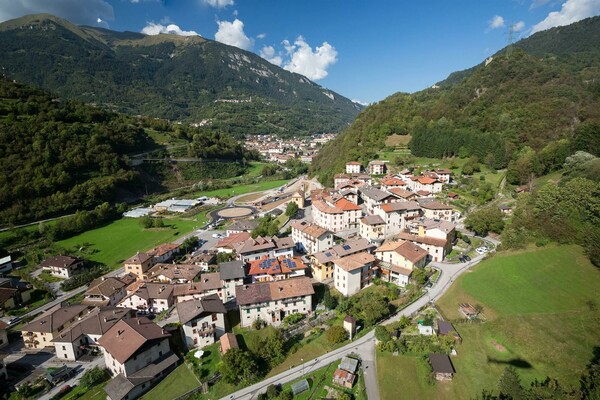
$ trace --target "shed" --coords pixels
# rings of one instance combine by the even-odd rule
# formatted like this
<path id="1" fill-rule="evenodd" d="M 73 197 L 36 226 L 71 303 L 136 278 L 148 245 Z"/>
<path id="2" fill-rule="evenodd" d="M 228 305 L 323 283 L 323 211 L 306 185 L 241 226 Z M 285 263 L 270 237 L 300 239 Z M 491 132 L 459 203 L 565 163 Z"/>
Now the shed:
<path id="1" fill-rule="evenodd" d="M 441 381 L 452 380 L 455 370 L 450 359 L 448 355 L 444 354 L 429 354 L 429 361 L 436 379 L 436 380 Z"/>
<path id="2" fill-rule="evenodd" d="M 302 380 L 291 385 L 291 388 L 294 396 L 298 395 L 298 394 L 308 390 L 309 389 L 309 385 L 306 379 L 302 379 Z"/>
<path id="3" fill-rule="evenodd" d="M 463 340 L 456 330 L 452 323 L 451 323 L 447 321 L 439 320 L 437 321 L 438 325 L 438 335 L 443 336 L 450 334 L 453 336 L 455 341 L 459 343 Z"/>
<path id="4" fill-rule="evenodd" d="M 340 363 L 339 368 L 345 370 L 354 374 L 357 370 L 359 361 L 356 359 L 348 357 L 343 357 Z"/>
<path id="5" fill-rule="evenodd" d="M 351 388 L 352 388 L 353 385 L 356 377 L 353 373 L 347 371 L 340 368 L 339 368 L 334 372 L 333 379 L 333 383 L 344 387 Z"/>

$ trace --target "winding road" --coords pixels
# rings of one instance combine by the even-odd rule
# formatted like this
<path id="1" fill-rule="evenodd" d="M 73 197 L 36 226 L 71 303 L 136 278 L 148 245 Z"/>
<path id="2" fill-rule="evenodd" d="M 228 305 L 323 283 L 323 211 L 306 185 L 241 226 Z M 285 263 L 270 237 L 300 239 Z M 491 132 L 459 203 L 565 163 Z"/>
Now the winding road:
<path id="1" fill-rule="evenodd" d="M 362 360 L 361 365 L 365 382 L 368 400 L 380 400 L 375 355 L 375 344 L 374 329 L 367 334 L 340 348 L 308 361 L 289 370 L 255 384 L 242 389 L 222 398 L 222 400 L 247 400 L 256 399 L 258 394 L 266 392 L 268 386 L 284 384 L 301 378 L 310 373 L 328 365 L 344 356 L 354 353 L 360 355 Z M 479 255 L 468 262 L 456 264 L 438 263 L 431 263 L 430 265 L 441 270 L 440 278 L 423 296 L 390 318 L 380 323 L 386 325 L 397 321 L 403 316 L 412 316 L 429 303 L 434 301 L 443 295 L 457 278 L 472 266 L 478 264 L 486 255 Z M 485 238 L 496 246 L 498 241 Z"/>

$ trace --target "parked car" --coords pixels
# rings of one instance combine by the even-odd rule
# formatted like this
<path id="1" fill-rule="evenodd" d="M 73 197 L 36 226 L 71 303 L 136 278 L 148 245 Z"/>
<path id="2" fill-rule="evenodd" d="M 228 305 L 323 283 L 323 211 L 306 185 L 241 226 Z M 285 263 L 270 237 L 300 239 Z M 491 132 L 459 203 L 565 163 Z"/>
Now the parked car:
<path id="1" fill-rule="evenodd" d="M 216 233 L 215 233 L 211 235 L 213 236 L 211 237 L 216 238 L 220 238 L 221 235 Z"/>
<path id="2" fill-rule="evenodd" d="M 466 255 L 464 255 L 464 259 L 467 261 L 471 261 L 471 260 L 470 256 Z"/>
<path id="3" fill-rule="evenodd" d="M 482 255 L 486 253 L 486 250 L 480 247 L 479 249 L 478 247 L 475 251 L 479 254 Z"/>

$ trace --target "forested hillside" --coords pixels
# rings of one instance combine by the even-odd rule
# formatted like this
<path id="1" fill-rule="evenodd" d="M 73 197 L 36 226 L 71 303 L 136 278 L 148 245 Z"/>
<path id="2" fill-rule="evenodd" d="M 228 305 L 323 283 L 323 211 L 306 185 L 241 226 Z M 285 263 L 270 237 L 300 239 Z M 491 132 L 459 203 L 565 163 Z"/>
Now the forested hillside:
<path id="1" fill-rule="evenodd" d="M 585 150 L 593 153 L 599 136 L 600 106 L 600 17 L 594 17 L 571 25 L 537 33 L 496 54 L 487 62 L 468 70 L 453 74 L 436 88 L 431 88 L 412 94 L 397 93 L 363 111 L 349 128 L 335 140 L 325 146 L 313 163 L 313 173 L 320 175 L 323 181 L 330 182 L 334 172 L 341 171 L 345 162 L 351 160 L 367 161 L 375 157 L 384 147 L 385 138 L 391 134 L 412 135 L 410 146 L 412 155 L 430 157 L 474 156 L 494 168 L 510 167 L 514 171 L 508 176 L 512 183 L 524 183 L 532 172 L 543 173 L 553 169 L 575 150 Z"/>
<path id="2" fill-rule="evenodd" d="M 174 129 L 167 123 L 150 119 L 134 118 L 71 101 L 66 101 L 39 90 L 0 78 L 0 177 L 0 224 L 13 223 L 57 215 L 76 210 L 90 209 L 101 203 L 121 200 L 118 192 L 125 193 L 129 198 L 143 194 L 146 188 L 144 175 L 140 176 L 130 164 L 127 154 L 158 147 L 147 134 L 145 128 L 151 127 L 163 129 L 165 135 L 175 135 L 189 142 L 186 151 L 188 156 L 209 159 L 219 158 L 219 163 L 193 164 L 201 169 L 206 177 L 221 177 L 225 173 L 238 174 L 248 160 L 257 155 L 246 152 L 239 143 L 228 135 L 199 131 L 193 128 L 178 127 Z"/>
<path id="3" fill-rule="evenodd" d="M 298 74 L 292 73 L 275 66 L 253 53 L 196 36 L 186 37 L 164 34 L 153 36 L 130 32 L 116 32 L 104 29 L 73 25 L 67 21 L 50 15 L 30 15 L 0 24 L 0 67 L 10 78 L 52 91 L 68 98 L 104 106 L 117 111 L 202 124 L 202 130 L 242 136 L 248 134 L 268 134 L 291 135 L 340 131 L 350 123 L 362 107 Z"/>

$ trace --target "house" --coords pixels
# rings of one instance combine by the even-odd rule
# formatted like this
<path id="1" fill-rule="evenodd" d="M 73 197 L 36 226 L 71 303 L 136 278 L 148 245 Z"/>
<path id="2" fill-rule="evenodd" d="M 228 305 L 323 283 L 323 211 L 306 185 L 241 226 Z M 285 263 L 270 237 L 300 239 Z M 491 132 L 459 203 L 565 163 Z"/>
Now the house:
<path id="1" fill-rule="evenodd" d="M 222 336 L 225 332 L 225 315 L 227 312 L 219 296 L 213 294 L 199 299 L 180 302 L 176 305 L 178 317 L 181 324 L 186 343 L 188 348 L 202 348 L 212 344 Z"/>
<path id="2" fill-rule="evenodd" d="M 505 215 L 509 215 L 508 216 L 512 215 L 512 208 L 506 205 L 502 205 L 500 206 L 499 207 L 500 211 Z"/>
<path id="3" fill-rule="evenodd" d="M 357 189 L 355 188 L 343 188 L 338 191 L 338 194 L 342 196 L 345 199 L 349 201 L 354 204 L 358 205 L 358 196 Z"/>
<path id="4" fill-rule="evenodd" d="M 174 284 L 156 283 L 143 282 L 136 290 L 129 294 L 118 303 L 117 306 L 153 313 L 159 313 L 169 309 L 174 303 Z"/>
<path id="5" fill-rule="evenodd" d="M 353 317 L 347 314 L 343 321 L 343 326 L 344 328 L 348 333 L 351 341 L 356 331 L 356 318 Z"/>
<path id="6" fill-rule="evenodd" d="M 366 186 L 359 189 L 360 191 L 360 196 L 364 203 L 368 214 L 375 214 L 377 209 L 379 209 L 382 205 L 402 201 L 397 196 L 388 192 L 370 186 Z"/>
<path id="7" fill-rule="evenodd" d="M 432 237 L 415 235 L 405 232 L 401 232 L 396 236 L 400 239 L 414 243 L 427 251 L 433 261 L 438 262 L 443 261 L 452 248 L 452 243 L 448 240 L 440 239 Z"/>
<path id="8" fill-rule="evenodd" d="M 246 327 L 251 326 L 254 321 L 259 320 L 263 321 L 268 324 L 278 326 L 287 315 L 299 313 L 302 314 L 309 314 L 312 310 L 312 297 L 314 290 L 310 278 L 306 277 L 297 278 L 245 285 L 236 287 L 236 296 L 240 311 L 240 323 L 241 327 Z"/>
<path id="9" fill-rule="evenodd" d="M 222 301 L 226 303 L 235 299 L 236 291 L 236 287 L 244 284 L 244 280 L 246 277 L 246 270 L 245 263 L 238 260 L 233 260 L 235 261 L 221 263 L 219 266 L 219 277 L 222 283 L 223 291 Z"/>
<path id="10" fill-rule="evenodd" d="M 384 204 L 376 210 L 376 215 L 379 215 L 385 221 L 385 234 L 388 236 L 393 235 L 405 229 L 408 222 L 420 216 L 422 211 L 421 207 L 417 202 L 411 201 L 401 201 L 392 203 Z"/>
<path id="11" fill-rule="evenodd" d="M 164 263 L 168 261 L 172 258 L 178 253 L 180 249 L 180 245 L 172 243 L 167 243 L 159 245 L 146 253 L 154 257 L 154 263 Z"/>
<path id="12" fill-rule="evenodd" d="M 333 373 L 333 382 L 334 384 L 348 388 L 352 388 L 356 378 L 355 374 L 339 368 Z"/>
<path id="13" fill-rule="evenodd" d="M 305 203 L 306 199 L 305 200 L 306 195 L 304 191 L 305 190 L 300 190 L 296 191 L 292 194 L 290 202 L 296 203 L 296 204 L 300 209 L 305 207 Z"/>
<path id="14" fill-rule="evenodd" d="M 259 236 L 255 238 L 250 238 L 238 245 L 235 250 L 238 260 L 245 262 L 252 260 L 258 260 L 265 256 L 272 257 L 289 257 L 293 256 L 294 243 L 292 237 L 279 238 L 275 236 L 271 237 L 263 237 Z"/>
<path id="15" fill-rule="evenodd" d="M 291 224 L 292 232 L 291 236 L 296 246 L 297 250 L 304 253 L 311 254 L 331 248 L 333 245 L 333 233 L 330 231 L 316 224 L 308 223 L 305 221 L 298 221 Z"/>
<path id="16" fill-rule="evenodd" d="M 408 169 L 404 168 L 406 169 L 401 170 L 397 175 L 397 177 L 405 182 L 408 182 L 413 176 L 412 172 Z"/>
<path id="17" fill-rule="evenodd" d="M 387 177 L 383 179 L 382 179 L 380 183 L 381 183 L 381 188 L 384 190 L 389 191 L 392 189 L 399 188 L 403 188 L 407 186 L 407 183 L 400 179 L 395 177 Z"/>
<path id="18" fill-rule="evenodd" d="M 190 264 L 196 265 L 200 267 L 201 271 L 209 271 L 210 265 L 214 265 L 216 261 L 216 253 L 212 252 L 205 252 L 197 251 L 191 255 L 186 258 L 185 263 Z"/>
<path id="19" fill-rule="evenodd" d="M 430 193 L 438 193 L 442 191 L 444 185 L 440 181 L 435 178 L 424 176 L 412 176 L 408 181 L 408 186 L 413 192 L 426 191 Z"/>
<path id="20" fill-rule="evenodd" d="M 362 213 L 362 209 L 356 204 L 342 197 L 337 199 L 327 196 L 325 197 L 312 199 L 312 211 L 314 223 L 324 228 L 333 232 L 337 232 L 345 230 L 354 229 L 358 227 L 358 220 Z"/>
<path id="21" fill-rule="evenodd" d="M 199 299 L 214 294 L 218 295 L 223 300 L 223 294 L 224 284 L 220 277 L 219 272 L 214 272 L 212 273 L 205 273 L 201 275 L 197 282 L 182 284 L 178 284 L 174 285 L 173 293 L 176 303 L 194 299 Z"/>
<path id="22" fill-rule="evenodd" d="M 334 187 L 337 188 L 341 185 L 348 181 L 358 181 L 368 185 L 372 185 L 373 179 L 368 174 L 355 173 L 351 174 L 338 174 L 334 175 Z"/>
<path id="23" fill-rule="evenodd" d="M 86 349 L 98 347 L 98 341 L 102 335 L 108 331 L 112 326 L 122 319 L 132 318 L 136 315 L 133 310 L 125 308 L 111 307 L 96 307 L 81 317 L 79 321 L 56 336 L 53 340 L 53 342 L 57 358 L 66 361 L 75 361 L 84 354 Z"/>
<path id="24" fill-rule="evenodd" d="M 112 306 L 117 304 L 127 295 L 126 288 L 132 282 L 115 277 L 100 277 L 91 282 L 85 293 L 83 304 L 95 306 Z"/>
<path id="25" fill-rule="evenodd" d="M 0 349 L 4 348 L 5 347 L 9 344 L 7 332 L 9 325 L 4 322 L 0 319 Z"/>
<path id="26" fill-rule="evenodd" d="M 362 238 L 361 239 L 349 240 L 342 244 L 337 245 L 328 250 L 312 254 L 310 257 L 311 270 L 313 278 L 320 282 L 322 282 L 327 279 L 333 278 L 333 261 L 336 259 L 360 252 L 367 251 L 369 252 L 376 247 L 366 239 Z"/>
<path id="27" fill-rule="evenodd" d="M 155 265 L 143 275 L 144 281 L 166 283 L 172 284 L 179 283 L 189 283 L 194 281 L 200 274 L 203 268 L 201 266 L 192 264 L 166 264 L 160 263 Z"/>
<path id="28" fill-rule="evenodd" d="M 138 252 L 138 253 L 130 258 L 124 262 L 125 273 L 135 275 L 138 279 L 142 279 L 144 274 L 152 267 L 155 263 L 153 255 L 146 253 L 142 253 Z"/>
<path id="29" fill-rule="evenodd" d="M 284 257 L 272 258 L 265 256 L 258 260 L 249 261 L 249 266 L 248 275 L 253 283 L 287 279 L 306 275 L 306 270 L 309 267 L 304 263 L 300 257 Z"/>
<path id="30" fill-rule="evenodd" d="M 359 174 L 361 171 L 361 163 L 359 162 L 353 161 L 351 162 L 347 162 L 346 165 L 346 169 L 345 167 L 346 174 Z"/>
<path id="31" fill-rule="evenodd" d="M 445 220 L 451 222 L 452 220 L 452 206 L 433 200 L 435 201 L 420 201 L 419 203 L 423 211 L 424 218 Z"/>
<path id="32" fill-rule="evenodd" d="M 426 236 L 446 240 L 453 242 L 456 236 L 456 230 L 454 224 L 445 220 L 424 218 L 420 218 L 414 220 L 407 226 L 409 233 L 415 234 L 419 236 Z"/>
<path id="33" fill-rule="evenodd" d="M 123 319 L 114 325 L 97 341 L 104 349 L 104 360 L 106 366 L 113 378 L 105 385 L 104 390 L 107 394 L 107 399 L 118 400 L 135 399 L 149 390 L 173 370 L 179 361 L 177 356 L 171 351 L 168 339 L 170 335 L 163 329 L 146 318 Z"/>
<path id="34" fill-rule="evenodd" d="M 416 200 L 418 196 L 415 192 L 401 188 L 390 188 L 389 192 L 404 200 L 405 201 L 414 201 Z"/>
<path id="35" fill-rule="evenodd" d="M 360 219 L 359 230 L 359 235 L 363 238 L 367 239 L 372 243 L 376 242 L 381 241 L 385 238 L 385 230 L 386 224 L 384 220 L 378 215 L 368 215 Z"/>
<path id="36" fill-rule="evenodd" d="M 387 167 L 384 161 L 376 160 L 374 160 L 369 162 L 368 167 L 368 173 L 371 175 L 382 175 L 386 173 L 387 171 Z"/>
<path id="37" fill-rule="evenodd" d="M 88 307 L 84 305 L 76 305 L 68 306 L 64 304 L 58 304 L 45 312 L 41 315 L 25 325 L 21 329 L 21 333 L 26 348 L 31 349 L 40 349 L 53 346 L 53 339 L 60 334 L 63 330 L 68 328 L 73 324 L 88 311 Z"/>
<path id="38" fill-rule="evenodd" d="M 8 273 L 12 271 L 13 267 L 12 259 L 10 255 L 7 256 L 2 258 L 0 258 L 0 274 L 4 274 Z"/>
<path id="39" fill-rule="evenodd" d="M 450 183 L 451 181 L 452 171 L 449 169 L 436 169 L 435 172 L 436 175 L 438 180 L 443 183 Z"/>
<path id="40" fill-rule="evenodd" d="M 445 321 L 438 319 L 437 323 L 438 327 L 438 332 L 437 332 L 439 336 L 452 335 L 455 341 L 455 342 L 459 343 L 463 342 L 461 337 L 456 330 L 451 322 Z"/>
<path id="41" fill-rule="evenodd" d="M 235 349 L 239 348 L 239 347 L 235 334 L 228 332 L 221 336 L 219 340 L 220 342 L 220 351 L 223 356 L 227 351 L 231 349 Z"/>
<path id="42" fill-rule="evenodd" d="M 48 271 L 51 275 L 65 279 L 71 278 L 83 265 L 83 260 L 79 258 L 74 258 L 74 257 L 58 255 L 45 260 L 39 265 L 44 271 Z"/>
<path id="43" fill-rule="evenodd" d="M 444 354 L 429 354 L 429 361 L 436 379 L 436 380 L 441 381 L 445 381 L 452 380 L 455 370 L 450 359 L 448 355 Z"/>
<path id="44" fill-rule="evenodd" d="M 358 368 L 359 361 L 357 359 L 345 356 L 341 359 L 340 365 L 339 363 L 338 368 L 347 371 L 351 373 L 356 373 L 356 372 Z"/>
<path id="45" fill-rule="evenodd" d="M 375 277 L 374 265 L 375 257 L 371 254 L 367 252 L 361 252 L 334 260 L 334 287 L 346 297 L 358 293 L 361 289 L 370 285 Z"/>
<path id="46" fill-rule="evenodd" d="M 239 221 L 232 223 L 226 230 L 226 236 L 228 237 L 232 235 L 237 234 L 244 232 L 250 233 L 253 230 L 259 226 L 259 222 L 256 218 L 252 220 Z M 246 237 L 244 240 L 248 238 Z"/>
<path id="47" fill-rule="evenodd" d="M 459 198 L 460 197 L 457 193 L 453 192 L 448 192 L 447 196 L 448 196 L 449 199 L 455 200 Z"/>
<path id="48" fill-rule="evenodd" d="M 31 294 L 33 287 L 30 283 L 22 282 L 17 279 L 7 278 L 0 278 L 0 311 L 7 310 L 22 306 L 31 300 Z"/>
<path id="49" fill-rule="evenodd" d="M 378 265 L 381 278 L 385 281 L 396 284 L 401 287 L 406 286 L 409 282 L 410 275 L 414 269 L 424 267 L 426 262 L 428 253 L 420 247 L 412 243 L 403 241 L 399 242 L 392 241 L 385 243 L 375 250 L 375 257 L 381 261 Z"/>
<path id="50" fill-rule="evenodd" d="M 233 253 L 237 247 L 241 246 L 245 241 L 251 238 L 251 234 L 247 231 L 243 231 L 238 233 L 232 233 L 218 242 L 215 247 L 219 253 Z"/>

